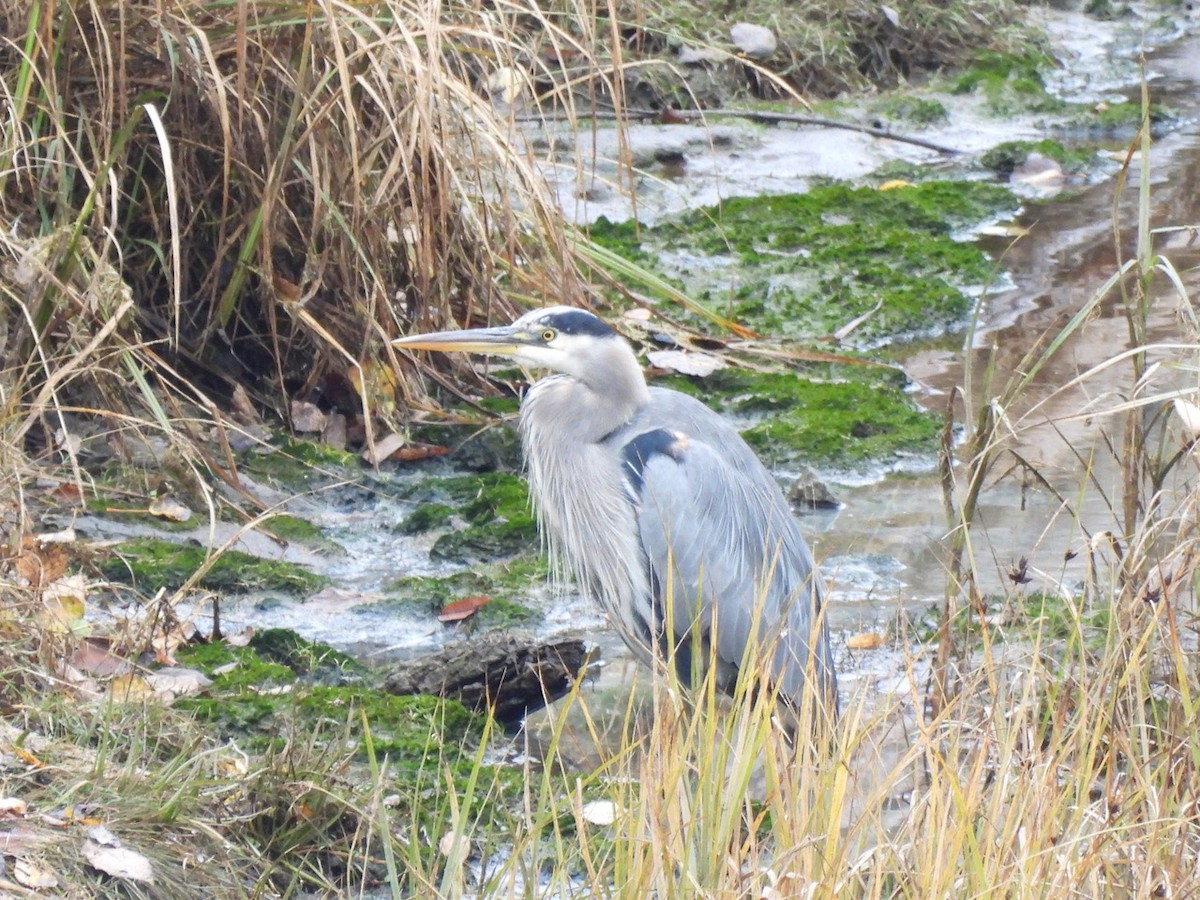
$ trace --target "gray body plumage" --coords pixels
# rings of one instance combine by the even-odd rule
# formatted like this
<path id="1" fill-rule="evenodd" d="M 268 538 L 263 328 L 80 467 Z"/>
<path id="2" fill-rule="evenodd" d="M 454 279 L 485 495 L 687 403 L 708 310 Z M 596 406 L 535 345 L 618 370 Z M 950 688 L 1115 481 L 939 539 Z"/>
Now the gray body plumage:
<path id="1" fill-rule="evenodd" d="M 711 631 L 715 628 L 719 685 L 730 687 L 749 641 L 772 649 L 771 675 L 782 696 L 798 702 L 806 682 L 810 656 L 824 696 L 834 692 L 834 670 L 826 627 L 814 627 L 824 597 L 812 556 L 776 483 L 734 428 L 700 401 L 669 389 L 648 388 L 636 406 L 617 403 L 567 375 L 543 379 L 530 389 L 521 407 L 522 437 L 534 505 L 552 557 L 561 560 L 614 620 L 625 625 L 627 642 L 647 663 L 666 634 L 670 606 L 669 634 L 694 652 L 707 654 Z M 634 484 L 622 450 L 638 436 L 667 427 L 678 436 L 675 453 L 657 453 L 644 461 L 639 484 Z M 575 420 L 575 435 L 563 430 L 563 421 Z"/>
<path id="2" fill-rule="evenodd" d="M 558 307 L 526 314 L 509 328 L 424 336 L 396 342 L 431 349 L 467 349 L 500 353 L 563 373 L 541 379 L 528 390 L 521 406 L 520 426 L 532 499 L 550 555 L 577 579 L 582 590 L 601 604 L 634 652 L 647 661 L 676 645 L 676 663 L 685 677 L 696 654 L 701 665 L 714 655 L 719 686 L 729 689 L 749 646 L 761 648 L 771 681 L 785 699 L 798 705 L 810 677 L 815 679 L 819 699 L 836 709 L 836 680 L 823 609 L 824 595 L 814 561 L 777 483 L 733 427 L 698 400 L 672 390 L 648 387 L 633 351 L 622 338 L 589 313 Z"/>

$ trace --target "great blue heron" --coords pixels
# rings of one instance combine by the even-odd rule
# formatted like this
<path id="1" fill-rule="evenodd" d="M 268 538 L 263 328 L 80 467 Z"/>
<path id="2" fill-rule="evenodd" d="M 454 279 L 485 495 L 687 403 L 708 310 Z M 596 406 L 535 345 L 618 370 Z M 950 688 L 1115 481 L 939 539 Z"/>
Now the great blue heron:
<path id="1" fill-rule="evenodd" d="M 520 408 L 520 428 L 532 501 L 551 556 L 574 574 L 584 592 L 599 602 L 634 653 L 649 663 L 655 651 L 672 657 L 685 680 L 694 666 L 715 659 L 717 685 L 730 692 L 744 658 L 762 658 L 770 682 L 791 705 L 798 707 L 807 684 L 815 685 L 819 702 L 836 711 L 836 678 L 824 616 L 824 593 L 809 549 L 777 483 L 734 428 L 700 401 L 677 391 L 647 385 L 632 348 L 616 331 L 590 312 L 561 306 L 527 312 L 510 326 L 409 336 L 393 342 L 397 348 L 494 354 L 559 373 L 539 380 L 527 390 Z"/>

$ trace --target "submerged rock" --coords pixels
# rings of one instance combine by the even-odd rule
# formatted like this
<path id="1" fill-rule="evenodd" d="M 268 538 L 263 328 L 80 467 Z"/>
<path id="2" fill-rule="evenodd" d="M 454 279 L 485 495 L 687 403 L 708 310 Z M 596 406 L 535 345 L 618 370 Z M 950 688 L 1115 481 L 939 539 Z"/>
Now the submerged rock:
<path id="1" fill-rule="evenodd" d="M 795 507 L 803 509 L 836 509 L 841 507 L 842 503 L 812 469 L 806 469 L 790 486 L 787 493 L 788 500 Z"/>

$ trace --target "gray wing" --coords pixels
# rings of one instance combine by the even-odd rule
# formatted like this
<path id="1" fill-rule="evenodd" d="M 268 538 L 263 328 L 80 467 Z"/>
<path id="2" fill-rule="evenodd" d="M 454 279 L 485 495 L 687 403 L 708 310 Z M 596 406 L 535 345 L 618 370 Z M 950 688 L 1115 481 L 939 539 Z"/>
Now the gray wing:
<path id="1" fill-rule="evenodd" d="M 748 644 L 774 648 L 770 660 L 772 678 L 783 696 L 800 701 L 811 656 L 822 696 L 836 696 L 832 658 L 821 609 L 823 592 L 811 553 L 776 482 L 734 428 L 700 402 L 673 391 L 652 388 L 650 404 L 630 423 L 607 440 L 622 456 L 660 622 L 670 613 L 674 637 L 701 638 L 688 643 L 703 647 L 715 634 L 717 658 L 733 671 L 740 666 Z"/>

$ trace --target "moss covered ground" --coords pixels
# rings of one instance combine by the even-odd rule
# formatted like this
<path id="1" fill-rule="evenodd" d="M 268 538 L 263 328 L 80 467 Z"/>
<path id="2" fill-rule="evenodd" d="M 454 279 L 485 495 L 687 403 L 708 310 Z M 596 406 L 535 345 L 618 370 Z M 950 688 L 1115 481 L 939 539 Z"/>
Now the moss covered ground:
<path id="1" fill-rule="evenodd" d="M 800 340 L 824 337 L 862 316 L 867 316 L 849 338 L 852 343 L 870 345 L 962 325 L 973 303 L 963 288 L 988 283 L 996 274 L 996 266 L 974 244 L 955 240 L 955 232 L 1017 209 L 1017 200 L 1002 186 L 977 182 L 932 181 L 885 191 L 842 184 L 818 187 L 805 194 L 732 199 L 649 229 L 600 221 L 590 229 L 592 240 L 646 264 L 670 254 L 690 262 L 664 265 L 664 274 L 686 283 L 702 272 L 706 286 L 697 291 L 697 299 L 763 334 Z"/>
<path id="2" fill-rule="evenodd" d="M 202 547 L 149 538 L 141 538 L 122 543 L 114 548 L 109 558 L 101 563 L 101 572 L 109 580 L 129 584 L 144 595 L 152 595 L 160 589 L 174 590 L 178 588 L 207 562 L 209 554 Z M 328 580 L 298 565 L 279 560 L 268 560 L 238 551 L 223 552 L 199 580 L 198 586 L 209 590 L 239 593 L 254 591 L 278 591 L 299 596 L 310 595 L 325 585 Z"/>
<path id="3" fill-rule="evenodd" d="M 974 306 L 972 288 L 989 284 L 998 274 L 997 266 L 973 243 L 955 239 L 958 233 L 1015 210 L 1018 202 L 1005 187 L 978 181 L 932 181 L 884 190 L 840 183 L 819 186 L 804 194 L 733 199 L 648 228 L 602 220 L 591 227 L 591 239 L 687 287 L 701 303 L 762 334 L 829 350 L 828 337 L 838 331 L 845 353 L 947 332 L 964 326 Z M 778 373 L 727 369 L 705 378 L 672 382 L 737 418 L 746 426 L 745 438 L 772 465 L 806 462 L 817 466 L 856 467 L 891 460 L 897 452 L 931 453 L 939 427 L 936 418 L 920 411 L 907 394 L 904 376 L 896 370 L 854 364 L 824 367 L 798 366 Z"/>

